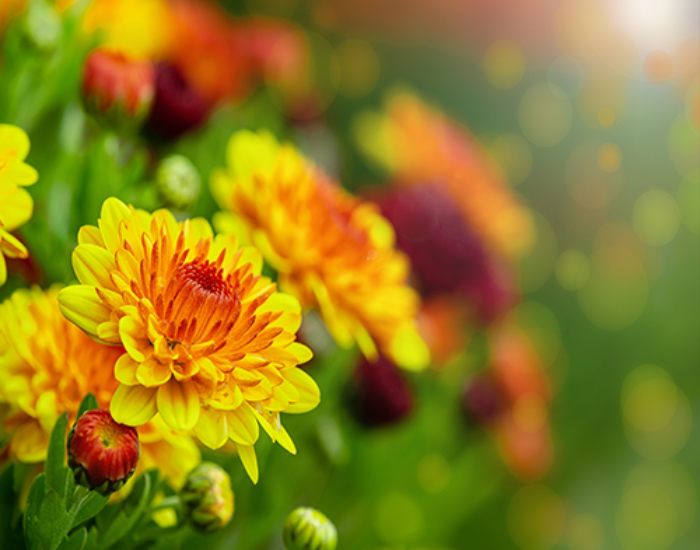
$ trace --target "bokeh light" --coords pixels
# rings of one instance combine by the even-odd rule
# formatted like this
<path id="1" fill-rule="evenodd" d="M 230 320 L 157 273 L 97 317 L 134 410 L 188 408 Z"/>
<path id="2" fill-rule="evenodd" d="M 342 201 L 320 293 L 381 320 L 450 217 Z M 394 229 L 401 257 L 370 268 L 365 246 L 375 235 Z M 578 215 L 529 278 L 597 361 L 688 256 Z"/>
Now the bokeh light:
<path id="1" fill-rule="evenodd" d="M 605 533 L 601 522 L 596 516 L 589 514 L 578 514 L 570 520 L 566 530 L 566 541 L 572 550 L 602 550 L 605 542 Z"/>
<path id="2" fill-rule="evenodd" d="M 669 54 L 660 50 L 656 50 L 647 54 L 643 61 L 642 70 L 645 80 L 652 85 L 662 85 L 667 83 L 673 75 L 673 60 Z"/>
<path id="3" fill-rule="evenodd" d="M 550 147 L 557 144 L 568 134 L 572 120 L 572 111 L 570 103 L 563 91 L 555 85 L 546 83 L 541 83 L 533 86 L 525 93 L 520 102 L 518 110 L 518 118 L 522 132 L 529 141 L 535 145 L 542 147 Z"/>
<path id="4" fill-rule="evenodd" d="M 585 70 L 582 64 L 574 58 L 567 56 L 561 56 L 552 62 L 548 70 L 548 82 L 553 85 L 553 89 L 554 93 L 558 93 L 563 92 L 567 98 L 572 99 L 579 93 L 582 87 L 585 74 Z"/>
<path id="5" fill-rule="evenodd" d="M 634 205 L 633 216 L 633 221 L 636 232 L 645 243 L 651 246 L 661 246 L 670 242 L 676 234 L 680 224 L 680 210 L 674 197 L 664 190 L 654 189 L 646 192 L 638 198 Z"/>
<path id="6" fill-rule="evenodd" d="M 525 293 L 531 292 L 541 287 L 551 276 L 557 256 L 557 242 L 556 235 L 551 225 L 546 218 L 537 212 L 533 212 L 533 222 L 537 239 L 532 247 L 519 261 L 518 268 L 520 289 Z"/>
<path id="7" fill-rule="evenodd" d="M 564 531 L 566 519 L 566 511 L 563 501 L 552 489 L 543 485 L 526 485 L 513 496 L 508 506 L 507 515 L 508 530 L 515 543 L 523 550 L 547 550 L 559 542 Z"/>
<path id="8" fill-rule="evenodd" d="M 491 140 L 488 149 L 491 156 L 504 174 L 511 185 L 516 186 L 525 181 L 531 172 L 533 161 L 532 152 L 529 145 L 526 140 L 517 134 L 509 133 L 498 136 Z"/>
<path id="9" fill-rule="evenodd" d="M 525 68 L 525 59 L 521 48 L 513 42 L 508 40 L 502 40 L 494 43 L 489 47 L 484 56 L 483 63 L 484 74 L 491 85 L 499 89 L 510 89 L 519 83 L 522 78 Z"/>
<path id="10" fill-rule="evenodd" d="M 603 127 L 609 127 L 621 121 L 628 109 L 628 79 L 608 68 L 592 70 L 587 74 L 582 88 L 576 99 L 576 104 L 579 115 L 586 124 L 595 129 Z"/>
<path id="11" fill-rule="evenodd" d="M 427 493 L 434 494 L 440 493 L 448 486 L 451 476 L 451 470 L 450 465 L 444 456 L 436 453 L 430 453 L 423 457 L 419 463 L 417 469 L 417 479 L 419 484 Z"/>
<path id="12" fill-rule="evenodd" d="M 685 113 L 678 116 L 671 127 L 668 141 L 670 157 L 678 173 L 682 176 L 700 167 L 700 133 L 694 127 L 689 117 Z"/>
<path id="13" fill-rule="evenodd" d="M 618 539 L 625 550 L 666 550 L 692 526 L 697 511 L 697 491 L 692 478 L 686 469 L 675 461 L 668 461 L 660 463 L 645 462 L 640 464 L 630 472 L 626 480 L 622 496 L 617 508 L 615 525 Z"/>
<path id="14" fill-rule="evenodd" d="M 424 515 L 417 501 L 408 493 L 401 491 L 391 491 L 384 494 L 377 503 L 374 524 L 375 528 L 380 539 L 387 543 L 404 543 L 414 538 L 424 527 Z"/>
<path id="15" fill-rule="evenodd" d="M 557 259 L 555 269 L 555 275 L 557 280 L 562 287 L 567 290 L 574 291 L 581 289 L 587 282 L 590 276 L 591 267 L 588 258 L 581 251 L 573 249 L 569 249 L 562 252 Z"/>
<path id="16" fill-rule="evenodd" d="M 381 67 L 380 60 L 375 50 L 368 42 L 355 38 L 344 41 L 336 48 L 334 54 L 337 62 L 332 65 L 338 71 L 331 75 L 334 85 L 340 94 L 351 99 L 359 99 L 369 94 L 375 87 L 379 79 Z"/>
<path id="17" fill-rule="evenodd" d="M 675 383 L 666 370 L 654 365 L 642 365 L 631 371 L 626 378 L 621 391 L 621 403 L 625 433 L 629 443 L 644 458 L 655 460 L 666 460 L 672 458 L 686 445 L 692 429 L 692 414 L 688 400 L 684 393 Z"/>
<path id="18" fill-rule="evenodd" d="M 576 146 L 567 159 L 565 175 L 566 184 L 570 195 L 580 206 L 596 210 L 605 208 L 609 205 L 619 192 L 624 180 L 624 171 L 619 167 L 613 170 L 616 163 L 621 163 L 621 152 L 612 144 L 605 144 L 595 141 L 586 141 Z"/>

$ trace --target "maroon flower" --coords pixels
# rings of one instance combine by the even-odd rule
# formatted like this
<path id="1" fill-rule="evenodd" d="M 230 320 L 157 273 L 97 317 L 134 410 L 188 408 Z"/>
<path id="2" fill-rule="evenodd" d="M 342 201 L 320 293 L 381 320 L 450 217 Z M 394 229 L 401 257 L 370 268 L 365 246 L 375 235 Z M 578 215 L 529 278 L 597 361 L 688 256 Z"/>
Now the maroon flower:
<path id="1" fill-rule="evenodd" d="M 140 454 L 140 444 L 136 428 L 117 423 L 108 410 L 91 410 L 83 414 L 75 423 L 68 437 L 68 448 L 69 464 L 75 475 L 76 482 L 106 495 L 119 490 L 134 473 Z"/>
<path id="2" fill-rule="evenodd" d="M 357 408 L 361 421 L 371 426 L 377 426 L 393 424 L 409 416 L 413 409 L 414 403 L 413 393 L 410 386 L 396 365 L 384 356 L 380 356 L 377 361 L 373 363 L 363 358 L 356 368 L 354 377 L 355 383 Z"/>
<path id="3" fill-rule="evenodd" d="M 147 123 L 148 128 L 161 139 L 172 140 L 202 125 L 209 115 L 211 106 L 195 88 L 188 83 L 182 74 L 175 66 L 165 63 L 159 63 L 156 67 L 156 91 L 155 102 Z"/>
<path id="4" fill-rule="evenodd" d="M 152 105 L 155 91 L 155 74 L 151 62 L 133 60 L 118 52 L 102 49 L 96 49 L 90 53 L 84 65 L 82 85 L 82 93 L 86 109 L 101 122 L 117 130 L 138 128 L 147 115 Z"/>
<path id="5" fill-rule="evenodd" d="M 467 380 L 463 395 L 463 408 L 469 419 L 478 425 L 483 427 L 492 425 L 499 417 L 505 409 L 505 401 L 500 389 L 493 378 L 486 373 L 482 372 L 473 376 Z"/>

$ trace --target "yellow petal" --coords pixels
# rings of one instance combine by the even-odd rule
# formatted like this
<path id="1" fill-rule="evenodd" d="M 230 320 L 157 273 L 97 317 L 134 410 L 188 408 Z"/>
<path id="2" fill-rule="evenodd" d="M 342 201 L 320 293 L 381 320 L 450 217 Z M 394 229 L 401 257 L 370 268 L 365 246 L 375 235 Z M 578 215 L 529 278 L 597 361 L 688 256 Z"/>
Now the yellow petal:
<path id="1" fill-rule="evenodd" d="M 158 361 L 154 354 L 152 356 L 139 365 L 136 372 L 136 378 L 139 384 L 149 387 L 160 386 L 166 383 L 171 378 L 171 371 L 170 364 L 164 364 Z"/>
<path id="2" fill-rule="evenodd" d="M 251 408 L 245 401 L 241 406 L 236 409 L 227 412 L 228 427 L 229 431 L 229 436 L 235 443 L 245 445 L 253 445 L 257 440 L 259 436 L 259 426 L 256 417 Z"/>
<path id="3" fill-rule="evenodd" d="M 255 451 L 253 445 L 249 446 L 237 444 L 236 448 L 242 463 L 247 473 L 254 484 L 257 484 L 259 477 L 258 465 Z"/>
<path id="4" fill-rule="evenodd" d="M 213 449 L 217 449 L 223 446 L 228 439 L 228 429 L 227 416 L 225 412 L 207 407 L 202 407 L 199 420 L 194 428 L 194 432 L 201 442 L 208 447 Z"/>
<path id="5" fill-rule="evenodd" d="M 148 345 L 148 341 L 145 335 L 145 328 L 140 319 L 126 315 L 119 320 L 119 330 L 122 342 L 126 350 L 133 359 L 139 362 L 145 361 L 145 356 L 143 351 Z"/>
<path id="6" fill-rule="evenodd" d="M 99 246 L 104 247 L 104 243 L 99 229 L 95 226 L 89 225 L 85 225 L 80 228 L 78 234 L 78 244 L 93 244 Z"/>
<path id="7" fill-rule="evenodd" d="M 58 299 L 61 311 L 66 318 L 77 325 L 92 336 L 97 337 L 98 325 L 110 320 L 110 309 L 104 305 L 102 301 L 97 294 L 94 287 L 85 285 L 77 285 L 64 288 L 59 292 Z"/>
<path id="8" fill-rule="evenodd" d="M 40 462 L 46 459 L 46 452 L 48 445 L 48 434 L 41 427 L 38 421 L 34 420 L 29 420 L 20 426 L 13 435 L 10 444 L 10 452 L 13 457 L 23 462 L 30 463 Z"/>
<path id="9" fill-rule="evenodd" d="M 425 343 L 414 328 L 409 326 L 403 326 L 391 344 L 390 353 L 396 364 L 407 370 L 414 371 L 419 371 L 424 369 L 430 364 L 430 351 Z"/>
<path id="10" fill-rule="evenodd" d="M 72 255 L 72 264 L 78 280 L 83 284 L 103 287 L 109 289 L 113 289 L 114 287 L 109 274 L 116 269 L 113 253 L 112 254 L 102 247 L 92 244 L 81 244 L 76 247 Z"/>
<path id="11" fill-rule="evenodd" d="M 293 403 L 289 405 L 285 412 L 297 414 L 307 412 L 315 408 L 320 401 L 320 390 L 314 380 L 305 372 L 298 367 L 282 371 L 283 376 L 294 385 L 299 393 L 300 399 L 297 403 Z"/>
<path id="12" fill-rule="evenodd" d="M 157 388 L 146 388 L 142 386 L 129 386 L 122 383 L 117 389 L 113 395 L 110 407 L 111 414 L 115 421 L 132 426 L 138 426 L 147 422 L 155 415 L 158 409 L 157 404 Z"/>
<path id="13" fill-rule="evenodd" d="M 286 349 L 294 355 L 297 359 L 299 364 L 303 364 L 309 362 L 313 357 L 313 353 L 309 347 L 297 342 L 293 342 L 295 343 L 290 344 Z"/>
<path id="14" fill-rule="evenodd" d="M 121 343 L 121 339 L 118 327 L 118 323 L 110 321 L 98 324 L 97 335 L 101 341 L 106 342 L 113 344 L 117 344 Z"/>
<path id="15" fill-rule="evenodd" d="M 101 211 L 101 216 L 98 222 L 102 237 L 106 247 L 113 255 L 121 245 L 121 241 L 119 233 L 119 227 L 122 220 L 131 217 L 131 213 L 128 207 L 121 201 L 113 196 L 104 201 Z"/>
<path id="16" fill-rule="evenodd" d="M 291 454 L 295 455 L 297 451 L 294 443 L 285 428 L 281 426 L 279 431 L 277 434 L 277 442 L 286 450 Z"/>
<path id="17" fill-rule="evenodd" d="M 33 201 L 31 196 L 25 189 L 18 189 L 11 196 L 3 200 L 0 207 L 2 223 L 5 229 L 10 231 L 25 223 L 30 219 L 33 212 Z"/>
<path id="18" fill-rule="evenodd" d="M 115 364 L 114 370 L 115 372 L 115 377 L 120 383 L 132 386 L 138 384 L 136 377 L 136 371 L 140 363 L 131 358 L 131 357 L 128 353 L 124 353 L 119 358 Z"/>
<path id="19" fill-rule="evenodd" d="M 173 429 L 177 431 L 184 431 L 192 429 L 198 422 L 200 414 L 200 407 L 199 396 L 193 383 L 189 382 L 181 382 L 171 379 L 169 382 L 159 387 L 157 391 L 157 404 L 158 410 L 163 420 Z"/>

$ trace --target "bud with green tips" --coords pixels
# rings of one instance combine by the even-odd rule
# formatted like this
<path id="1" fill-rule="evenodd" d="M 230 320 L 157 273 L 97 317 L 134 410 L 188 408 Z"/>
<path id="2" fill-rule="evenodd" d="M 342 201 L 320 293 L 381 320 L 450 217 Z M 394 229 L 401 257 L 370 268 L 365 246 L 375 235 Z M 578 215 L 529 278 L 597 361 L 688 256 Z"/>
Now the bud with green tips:
<path id="1" fill-rule="evenodd" d="M 60 43 L 63 31 L 62 22 L 59 14 L 55 7 L 50 4 L 45 0 L 31 0 L 27 7 L 27 11 L 24 22 L 24 35 L 33 46 L 42 51 L 46 52 L 50 52 L 56 49 Z"/>
<path id="2" fill-rule="evenodd" d="M 220 529 L 229 523 L 234 511 L 234 496 L 232 491 L 228 474 L 219 466 L 213 463 L 203 462 L 189 473 L 180 493 L 180 497 L 186 518 L 195 529 L 202 532 L 212 532 Z"/>
<path id="3" fill-rule="evenodd" d="M 335 550 L 337 543 L 337 531 L 332 522 L 322 513 L 312 508 L 306 507 L 300 507 L 290 513 L 284 523 L 283 534 L 284 543 L 287 550 Z"/>
<path id="4" fill-rule="evenodd" d="M 75 423 L 68 436 L 68 461 L 77 483 L 97 491 L 103 495 L 108 495 L 120 489 L 134 473 L 140 454 L 140 444 L 136 428 L 117 423 L 108 410 L 95 409 L 85 412 Z"/>
<path id="5" fill-rule="evenodd" d="M 174 154 L 163 160 L 159 165 L 156 176 L 156 184 L 161 197 L 167 205 L 180 210 L 184 210 L 193 204 L 198 197 L 201 189 L 201 179 L 197 170 L 190 160 L 182 155 Z"/>

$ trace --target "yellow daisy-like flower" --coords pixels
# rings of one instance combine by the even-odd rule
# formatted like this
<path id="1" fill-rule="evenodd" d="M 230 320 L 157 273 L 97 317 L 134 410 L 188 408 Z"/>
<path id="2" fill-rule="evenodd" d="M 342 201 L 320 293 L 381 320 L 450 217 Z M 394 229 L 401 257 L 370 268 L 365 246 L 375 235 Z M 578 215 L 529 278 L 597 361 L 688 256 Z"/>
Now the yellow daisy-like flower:
<path id="1" fill-rule="evenodd" d="M 301 321 L 300 304 L 293 297 L 276 292 L 276 285 L 260 274 L 262 259 L 254 248 L 238 248 L 235 236 L 214 236 L 208 222 L 199 218 L 178 223 L 170 212 L 163 209 L 152 214 L 125 205 L 114 197 L 104 202 L 98 227 L 84 225 L 79 234 L 79 244 L 73 254 L 73 266 L 81 284 L 61 290 L 59 301 L 64 315 L 100 342 L 123 345 L 126 351 L 115 364 L 115 375 L 120 384 L 111 402 L 111 414 L 119 423 L 142 425 L 159 412 L 165 423 L 176 431 L 192 430 L 207 447 L 218 448 L 231 438 L 250 477 L 257 482 L 258 470 L 254 447 L 259 435 L 259 425 L 288 451 L 295 453 L 295 446 L 280 422 L 280 412 L 302 413 L 313 409 L 319 401 L 319 389 L 313 380 L 297 366 L 313 357 L 309 349 L 294 340 Z"/>
<path id="2" fill-rule="evenodd" d="M 227 154 L 228 169 L 216 172 L 212 179 L 212 189 L 220 205 L 238 215 L 220 214 L 217 223 L 220 229 L 241 232 L 260 249 L 268 262 L 278 270 L 282 290 L 298 297 L 304 307 L 317 307 L 331 333 L 339 344 L 348 347 L 354 340 L 370 359 L 377 357 L 377 347 L 404 368 L 419 370 L 429 363 L 428 349 L 415 331 L 415 315 L 420 306 L 419 297 L 405 282 L 410 268 L 407 258 L 395 249 L 393 228 L 379 213 L 376 205 L 354 198 L 328 179 L 290 145 L 280 145 L 271 134 L 240 131 L 230 139 Z"/>
<path id="3" fill-rule="evenodd" d="M 30 219 L 33 209 L 33 201 L 28 192 L 21 187 L 36 183 L 38 176 L 36 170 L 23 162 L 29 152 L 30 142 L 25 132 L 21 129 L 12 125 L 0 124 L 0 285 L 5 283 L 7 274 L 4 256 L 15 258 L 27 258 L 28 252 L 21 242 L 9 233 Z"/>
<path id="4" fill-rule="evenodd" d="M 3 382 L 0 386 L 0 403 L 5 403 L 8 411 L 2 422 L 10 435 L 9 456 L 24 462 L 39 462 L 45 459 L 50 434 L 57 417 L 64 412 L 68 412 L 70 424 L 75 420 L 80 403 L 86 394 L 93 392 L 101 408 L 107 408 L 119 383 L 114 377 L 114 365 L 124 351 L 122 347 L 102 345 L 94 341 L 61 314 L 57 298 L 59 289 L 55 287 L 45 292 L 37 288 L 17 290 L 0 307 L 0 378 Z M 195 442 L 187 435 L 174 433 L 157 417 L 139 429 L 141 453 L 137 472 L 158 466 L 176 489 L 183 484 L 186 472 L 199 463 L 201 457 Z"/>

